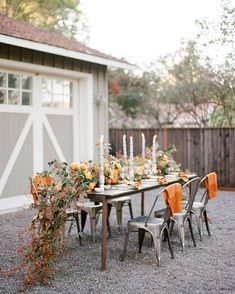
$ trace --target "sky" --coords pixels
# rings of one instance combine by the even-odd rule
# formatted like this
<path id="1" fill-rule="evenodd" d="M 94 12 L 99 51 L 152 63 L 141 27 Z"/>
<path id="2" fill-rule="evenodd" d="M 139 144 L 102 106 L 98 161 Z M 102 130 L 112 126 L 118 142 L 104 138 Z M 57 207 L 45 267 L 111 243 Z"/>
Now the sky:
<path id="1" fill-rule="evenodd" d="M 90 40 L 88 44 L 90 47 L 119 58 L 125 58 L 127 61 L 141 65 L 146 65 L 160 56 L 176 50 L 180 48 L 181 39 L 188 40 L 194 37 L 197 31 L 195 20 L 199 20 L 206 18 L 211 21 L 217 21 L 221 13 L 221 0 L 123 0 L 81 0 L 81 9 L 86 16 L 90 29 Z"/>

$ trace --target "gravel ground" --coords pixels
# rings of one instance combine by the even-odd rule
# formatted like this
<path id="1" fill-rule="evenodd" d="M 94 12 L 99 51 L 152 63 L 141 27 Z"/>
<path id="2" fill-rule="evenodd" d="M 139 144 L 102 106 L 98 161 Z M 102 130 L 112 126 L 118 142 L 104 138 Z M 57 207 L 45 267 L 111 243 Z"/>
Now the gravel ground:
<path id="1" fill-rule="evenodd" d="M 235 192 L 220 192 L 217 198 L 209 202 L 208 209 L 211 222 L 210 228 L 212 236 L 208 236 L 204 227 L 203 241 L 200 241 L 194 224 L 194 230 L 198 247 L 193 247 L 187 227 L 186 237 L 187 243 L 186 251 L 182 252 L 177 233 L 173 232 L 172 239 L 175 259 L 171 259 L 167 244 L 162 243 L 162 259 L 161 268 L 157 267 L 153 248 L 149 246 L 150 242 L 147 235 L 144 243 L 142 253 L 138 254 L 138 242 L 136 233 L 132 232 L 125 261 L 121 263 L 120 256 L 124 240 L 124 233 L 117 230 L 114 208 L 111 214 L 112 237 L 107 239 L 107 271 L 103 272 L 100 270 L 101 260 L 101 238 L 100 234 L 101 218 L 98 223 L 97 241 L 93 244 L 89 233 L 89 221 L 87 223 L 82 246 L 79 246 L 75 227 L 70 236 L 66 236 L 65 248 L 56 262 L 56 271 L 51 287 L 37 286 L 25 293 L 70 293 L 181 293 L 235 293 L 235 248 L 234 244 L 235 234 Z M 21 245 L 16 235 L 20 230 L 26 228 L 34 214 L 32 210 L 21 210 L 16 213 L 0 215 L 0 234 L 1 238 L 0 265 L 0 293 L 18 293 L 21 288 L 21 272 L 6 276 L 3 272 L 20 264 L 20 259 L 15 250 Z M 135 216 L 139 214 L 140 196 L 136 195 L 133 200 L 133 207 Z M 149 192 L 146 198 L 146 211 L 151 204 L 154 194 Z M 128 208 L 124 206 L 124 214 L 123 221 L 124 227 L 129 217 Z"/>

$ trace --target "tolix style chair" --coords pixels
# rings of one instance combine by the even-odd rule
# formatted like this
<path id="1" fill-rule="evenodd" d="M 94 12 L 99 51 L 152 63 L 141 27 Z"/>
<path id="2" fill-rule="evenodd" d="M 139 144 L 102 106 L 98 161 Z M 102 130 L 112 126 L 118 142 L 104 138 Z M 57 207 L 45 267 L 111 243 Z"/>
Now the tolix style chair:
<path id="1" fill-rule="evenodd" d="M 33 176 L 31 185 L 30 190 L 31 195 L 32 195 L 34 207 L 36 205 L 38 198 L 43 186 L 48 186 L 52 185 L 53 180 L 52 177 L 48 176 L 43 177 L 38 175 L 34 175 L 36 176 Z M 71 233 L 72 227 L 75 220 L 79 240 L 79 244 L 82 245 L 81 240 L 81 236 L 79 220 L 79 212 L 76 207 L 73 204 L 72 206 L 66 209 L 66 221 L 70 222 L 69 230 L 68 231 L 68 235 Z M 62 231 L 62 240 L 64 239 L 65 231 L 65 226 Z M 37 215 L 33 218 L 38 218 L 38 212 L 37 210 Z"/>
<path id="2" fill-rule="evenodd" d="M 207 205 L 208 201 L 216 197 L 218 189 L 217 178 L 217 174 L 214 172 L 212 172 L 208 174 L 201 180 L 200 185 L 204 186 L 204 191 L 200 201 L 194 201 L 192 208 L 192 213 L 195 215 L 197 223 L 200 240 L 202 240 L 202 223 L 203 216 L 205 221 L 207 231 L 209 236 L 211 235 L 209 227 L 209 222 L 207 212 Z"/>
<path id="3" fill-rule="evenodd" d="M 124 196 L 126 197 L 113 198 L 115 199 L 108 200 L 108 219 L 109 219 L 112 207 L 115 207 L 116 210 L 117 224 L 120 231 L 122 224 L 122 211 L 124 206 L 128 206 L 129 208 L 130 216 L 132 220 L 133 218 L 133 212 L 132 208 L 131 197 L 129 196 Z"/>
<path id="4" fill-rule="evenodd" d="M 91 234 L 93 242 L 97 241 L 96 240 L 96 227 L 98 220 L 99 215 L 102 211 L 102 203 L 95 203 L 90 201 L 82 203 L 78 201 L 76 203 L 77 207 L 80 212 L 81 216 L 81 231 L 83 232 L 85 225 L 87 217 L 87 215 L 89 215 L 90 221 Z M 108 230 L 110 234 L 110 230 L 109 221 L 108 223 Z"/>
<path id="5" fill-rule="evenodd" d="M 170 235 L 172 231 L 174 224 L 176 224 L 178 229 L 179 237 L 182 247 L 183 252 L 185 249 L 185 230 L 186 222 L 188 222 L 190 232 L 191 236 L 194 246 L 196 246 L 196 242 L 194 237 L 192 223 L 192 209 L 195 197 L 199 187 L 200 179 L 199 177 L 195 177 L 187 182 L 181 187 L 178 183 L 179 190 L 176 192 L 180 194 L 179 195 L 178 197 L 182 199 L 182 193 L 186 191 L 187 195 L 188 201 L 184 201 L 181 203 L 186 205 L 183 209 L 181 206 L 181 210 L 173 214 L 170 219 Z M 168 192 L 168 188 L 167 186 L 167 190 Z"/>
<path id="6" fill-rule="evenodd" d="M 127 227 L 127 231 L 123 248 L 123 253 L 120 259 L 123 261 L 125 257 L 127 249 L 129 239 L 129 235 L 131 231 L 136 231 L 138 228 L 139 242 L 139 253 L 141 253 L 145 232 L 149 232 L 153 240 L 154 247 L 158 266 L 160 266 L 161 256 L 161 244 L 163 233 L 165 231 L 170 253 L 172 258 L 174 258 L 174 255 L 171 243 L 169 231 L 168 224 L 170 217 L 177 209 L 174 204 L 175 202 L 175 193 L 169 193 L 165 194 L 167 188 L 164 188 L 156 195 L 155 199 L 148 215 L 146 216 L 139 216 L 132 219 L 128 221 Z M 162 217 L 156 217 L 152 216 L 153 212 L 158 200 L 163 194 L 164 196 L 165 204 L 164 213 Z M 171 186 L 173 187 L 178 184 L 172 184 Z"/>

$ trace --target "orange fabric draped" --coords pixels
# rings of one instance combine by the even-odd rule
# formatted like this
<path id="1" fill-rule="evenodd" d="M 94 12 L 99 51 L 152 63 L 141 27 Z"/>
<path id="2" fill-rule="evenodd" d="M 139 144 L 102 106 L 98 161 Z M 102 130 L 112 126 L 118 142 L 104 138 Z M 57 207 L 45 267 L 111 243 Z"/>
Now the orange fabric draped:
<path id="1" fill-rule="evenodd" d="M 209 200 L 210 199 L 215 198 L 217 194 L 218 189 L 217 184 L 217 174 L 215 172 L 211 172 L 213 173 L 208 174 L 205 181 L 205 186 L 207 190 Z"/>
<path id="2" fill-rule="evenodd" d="M 178 182 L 167 187 L 166 186 L 166 190 L 164 192 L 164 197 L 166 205 L 169 206 L 171 215 L 172 217 L 174 213 L 181 212 L 182 210 L 182 189 L 180 184 Z"/>
<path id="3" fill-rule="evenodd" d="M 47 186 L 51 185 L 52 181 L 52 178 L 49 176 L 41 177 L 43 176 L 38 175 L 34 175 L 32 181 L 33 183 L 30 188 L 30 192 L 33 198 L 35 204 L 38 199 L 38 190 L 43 186 Z"/>

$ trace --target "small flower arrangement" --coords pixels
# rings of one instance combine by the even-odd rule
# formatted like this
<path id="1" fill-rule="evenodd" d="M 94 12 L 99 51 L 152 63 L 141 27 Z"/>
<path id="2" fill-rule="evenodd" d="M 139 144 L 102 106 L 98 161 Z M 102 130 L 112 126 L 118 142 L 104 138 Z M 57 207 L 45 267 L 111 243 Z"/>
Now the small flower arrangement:
<path id="1" fill-rule="evenodd" d="M 168 174 L 173 171 L 179 170 L 179 166 L 175 161 L 172 154 L 177 151 L 177 150 L 173 144 L 166 149 L 164 150 L 159 150 L 157 153 L 157 175 L 159 175 L 159 176 Z"/>
<path id="2" fill-rule="evenodd" d="M 110 155 L 107 157 L 106 158 L 104 166 L 105 184 L 108 185 L 117 184 L 120 180 L 120 174 L 121 174 L 124 163 L 121 159 Z"/>
<path id="3" fill-rule="evenodd" d="M 91 192 L 96 186 L 98 183 L 99 173 L 99 169 L 97 165 L 95 165 L 93 161 L 89 161 L 87 162 L 83 162 L 77 163 L 79 162 L 73 162 L 70 166 L 69 174 L 69 178 L 74 182 L 77 187 L 80 186 L 81 188 L 80 193 L 80 197 L 85 197 L 87 192 Z"/>

